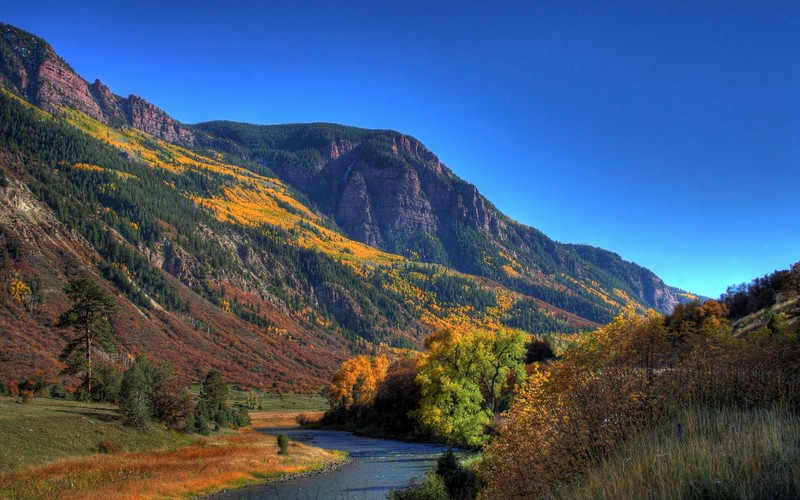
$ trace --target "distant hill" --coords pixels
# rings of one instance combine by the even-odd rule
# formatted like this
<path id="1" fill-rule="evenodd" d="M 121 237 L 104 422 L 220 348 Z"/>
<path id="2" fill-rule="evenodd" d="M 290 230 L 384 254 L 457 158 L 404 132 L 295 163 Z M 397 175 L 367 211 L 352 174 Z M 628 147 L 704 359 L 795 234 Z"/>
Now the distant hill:
<path id="1" fill-rule="evenodd" d="M 416 140 L 401 133 L 323 124 L 256 126 L 221 121 L 185 126 L 138 96 L 118 97 L 98 81 L 90 84 L 74 72 L 44 40 L 11 26 L 0 24 L 0 300 L 0 378 L 12 380 L 39 368 L 56 374 L 66 333 L 52 328 L 59 313 L 69 306 L 62 289 L 72 277 L 88 275 L 116 294 L 123 311 L 112 321 L 120 339 L 119 352 L 108 361 L 121 362 L 141 352 L 171 363 L 186 380 L 196 380 L 212 367 L 222 370 L 228 380 L 240 386 L 310 391 L 327 379 L 339 361 L 353 353 L 418 348 L 429 333 L 452 324 L 486 328 L 514 327 L 538 334 L 561 335 L 607 323 L 623 306 L 669 311 L 682 297 L 648 270 L 597 247 L 558 244 L 536 230 L 509 219 Z"/>

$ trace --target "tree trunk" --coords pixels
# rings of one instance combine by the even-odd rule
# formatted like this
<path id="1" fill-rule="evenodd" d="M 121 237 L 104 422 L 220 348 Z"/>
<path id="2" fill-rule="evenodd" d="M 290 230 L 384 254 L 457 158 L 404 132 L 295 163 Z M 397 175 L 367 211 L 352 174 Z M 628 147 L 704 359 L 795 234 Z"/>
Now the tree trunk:
<path id="1" fill-rule="evenodd" d="M 92 340 L 91 335 L 89 331 L 87 331 L 86 335 L 87 375 L 87 397 L 91 399 L 92 368 L 92 363 L 91 340 Z"/>

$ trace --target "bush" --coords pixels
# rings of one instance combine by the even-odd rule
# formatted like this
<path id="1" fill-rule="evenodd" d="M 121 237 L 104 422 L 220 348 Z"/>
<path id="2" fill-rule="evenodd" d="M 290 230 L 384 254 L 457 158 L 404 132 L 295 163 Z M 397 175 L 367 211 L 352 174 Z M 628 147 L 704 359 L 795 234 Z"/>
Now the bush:
<path id="1" fill-rule="evenodd" d="M 179 383 L 174 377 L 170 376 L 156 386 L 152 397 L 153 411 L 153 416 L 162 421 L 172 428 L 178 430 L 190 428 L 189 422 L 190 416 L 193 412 L 193 403 L 184 386 Z"/>
<path id="2" fill-rule="evenodd" d="M 20 398 L 20 400 L 22 404 L 28 404 L 29 400 L 33 398 L 34 394 L 35 393 L 31 390 L 22 390 L 19 392 Z"/>
<path id="3" fill-rule="evenodd" d="M 37 370 L 27 377 L 19 381 L 17 385 L 20 392 L 25 391 L 29 391 L 36 395 L 43 396 L 47 395 L 47 388 L 53 383 L 51 378 L 45 371 Z"/>
<path id="4" fill-rule="evenodd" d="M 418 483 L 416 479 L 412 479 L 407 488 L 400 490 L 394 490 L 390 492 L 387 498 L 390 500 L 448 500 L 451 498 L 442 478 L 437 474 L 433 472 L 429 472 L 422 483 Z"/>
<path id="5" fill-rule="evenodd" d="M 100 453 L 111 454 L 118 453 L 122 451 L 122 447 L 117 441 L 113 440 L 105 440 L 98 443 L 97 448 Z"/>
<path id="6" fill-rule="evenodd" d="M 59 382 L 50 387 L 50 397 L 56 399 L 67 399 L 69 395 L 63 385 Z"/>
<path id="7" fill-rule="evenodd" d="M 241 407 L 232 412 L 232 417 L 231 422 L 236 428 L 249 426 L 251 422 L 249 414 L 247 408 Z"/>
<path id="8" fill-rule="evenodd" d="M 442 480 L 450 498 L 463 499 L 471 499 L 476 497 L 479 487 L 477 476 L 471 471 L 464 467 L 460 462 L 452 449 L 449 449 L 438 458 L 435 472 Z"/>
<path id="9" fill-rule="evenodd" d="M 209 435 L 209 422 L 207 410 L 203 401 L 198 401 L 193 412 L 191 414 L 187 423 L 187 428 L 195 431 L 203 435 Z"/>
<path id="10" fill-rule="evenodd" d="M 107 363 L 96 363 L 93 368 L 92 389 L 90 396 L 90 400 L 114 403 L 119 403 L 123 378 L 123 372 L 115 366 Z"/>
<path id="11" fill-rule="evenodd" d="M 279 448 L 278 454 L 286 456 L 290 455 L 289 454 L 289 447 L 290 439 L 285 433 L 281 433 L 277 438 L 277 444 Z"/>
<path id="12" fill-rule="evenodd" d="M 143 428 L 149 423 L 152 417 L 152 400 L 154 380 L 154 369 L 146 356 L 141 355 L 133 362 L 123 376 L 120 394 L 120 406 L 127 424 L 139 428 Z"/>
<path id="13" fill-rule="evenodd" d="M 7 385 L 6 385 L 4 381 L 0 380 L 0 396 L 9 396 L 9 389 Z"/>

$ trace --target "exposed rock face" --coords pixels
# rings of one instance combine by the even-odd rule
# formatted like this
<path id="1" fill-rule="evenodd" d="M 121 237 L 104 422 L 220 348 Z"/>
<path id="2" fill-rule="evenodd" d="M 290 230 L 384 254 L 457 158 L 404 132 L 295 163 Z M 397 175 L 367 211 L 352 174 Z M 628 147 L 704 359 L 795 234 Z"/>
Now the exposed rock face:
<path id="1" fill-rule="evenodd" d="M 162 110 L 154 105 L 135 95 L 131 95 L 126 99 L 122 100 L 121 107 L 130 126 L 144 132 L 172 143 L 191 145 L 194 141 L 194 135 L 188 130 Z"/>
<path id="2" fill-rule="evenodd" d="M 381 247 L 384 243 L 378 228 L 378 223 L 372 214 L 371 201 L 363 175 L 359 172 L 354 172 L 347 179 L 336 210 L 335 217 L 340 226 L 344 228 L 351 237 L 375 247 Z"/>
<path id="3" fill-rule="evenodd" d="M 53 57 L 47 57 L 39 67 L 34 77 L 38 83 L 35 97 L 33 102 L 44 109 L 53 112 L 57 111 L 59 107 L 67 107 L 79 110 L 98 120 L 106 121 L 105 117 L 100 110 L 99 106 L 91 94 L 85 81 L 76 74 L 62 62 Z"/>
<path id="4" fill-rule="evenodd" d="M 496 212 L 488 208 L 485 200 L 475 187 L 458 180 L 443 166 L 437 157 L 416 140 L 397 133 L 393 138 L 389 150 L 399 161 L 378 162 L 363 151 L 370 146 L 365 143 L 356 144 L 342 141 L 334 141 L 320 152 L 324 162 L 317 172 L 292 164 L 283 165 L 278 172 L 330 213 L 350 237 L 376 247 L 396 251 L 403 251 L 398 247 L 411 234 L 425 234 L 445 238 L 449 227 L 457 220 L 469 225 L 488 236 L 501 237 L 504 224 Z"/>
<path id="5" fill-rule="evenodd" d="M 97 79 L 91 86 L 71 69 L 53 50 L 51 46 L 37 37 L 11 26 L 0 24 L 0 56 L 0 83 L 13 92 L 17 93 L 30 102 L 48 111 L 57 113 L 61 107 L 76 109 L 102 122 L 116 126 L 127 125 L 167 141 L 184 145 L 194 144 L 194 134 L 157 107 L 134 95 L 124 99 L 115 95 Z"/>
<path id="6" fill-rule="evenodd" d="M 89 89 L 99 106 L 104 118 L 111 124 L 122 124 L 126 123 L 126 117 L 120 105 L 122 101 L 119 97 L 112 93 L 109 88 L 102 83 L 98 78 L 94 83 L 90 85 Z"/>

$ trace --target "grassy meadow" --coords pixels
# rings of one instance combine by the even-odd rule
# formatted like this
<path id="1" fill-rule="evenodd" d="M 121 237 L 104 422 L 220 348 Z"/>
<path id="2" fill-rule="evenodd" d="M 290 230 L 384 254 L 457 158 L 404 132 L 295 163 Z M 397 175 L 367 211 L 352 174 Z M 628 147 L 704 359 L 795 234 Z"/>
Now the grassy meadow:
<path id="1" fill-rule="evenodd" d="M 0 398 L 0 498 L 128 498 L 189 497 L 276 478 L 283 474 L 319 469 L 327 462 L 342 460 L 340 454 L 292 443 L 289 457 L 279 456 L 276 438 L 247 429 L 237 431 L 225 430 L 206 437 L 194 434 L 183 434 L 152 423 L 146 430 L 137 430 L 123 425 L 118 410 L 114 405 L 34 398 L 27 404 L 20 404 L 17 398 Z M 309 410 L 305 397 L 286 397 L 287 408 L 279 408 L 280 412 Z"/>

